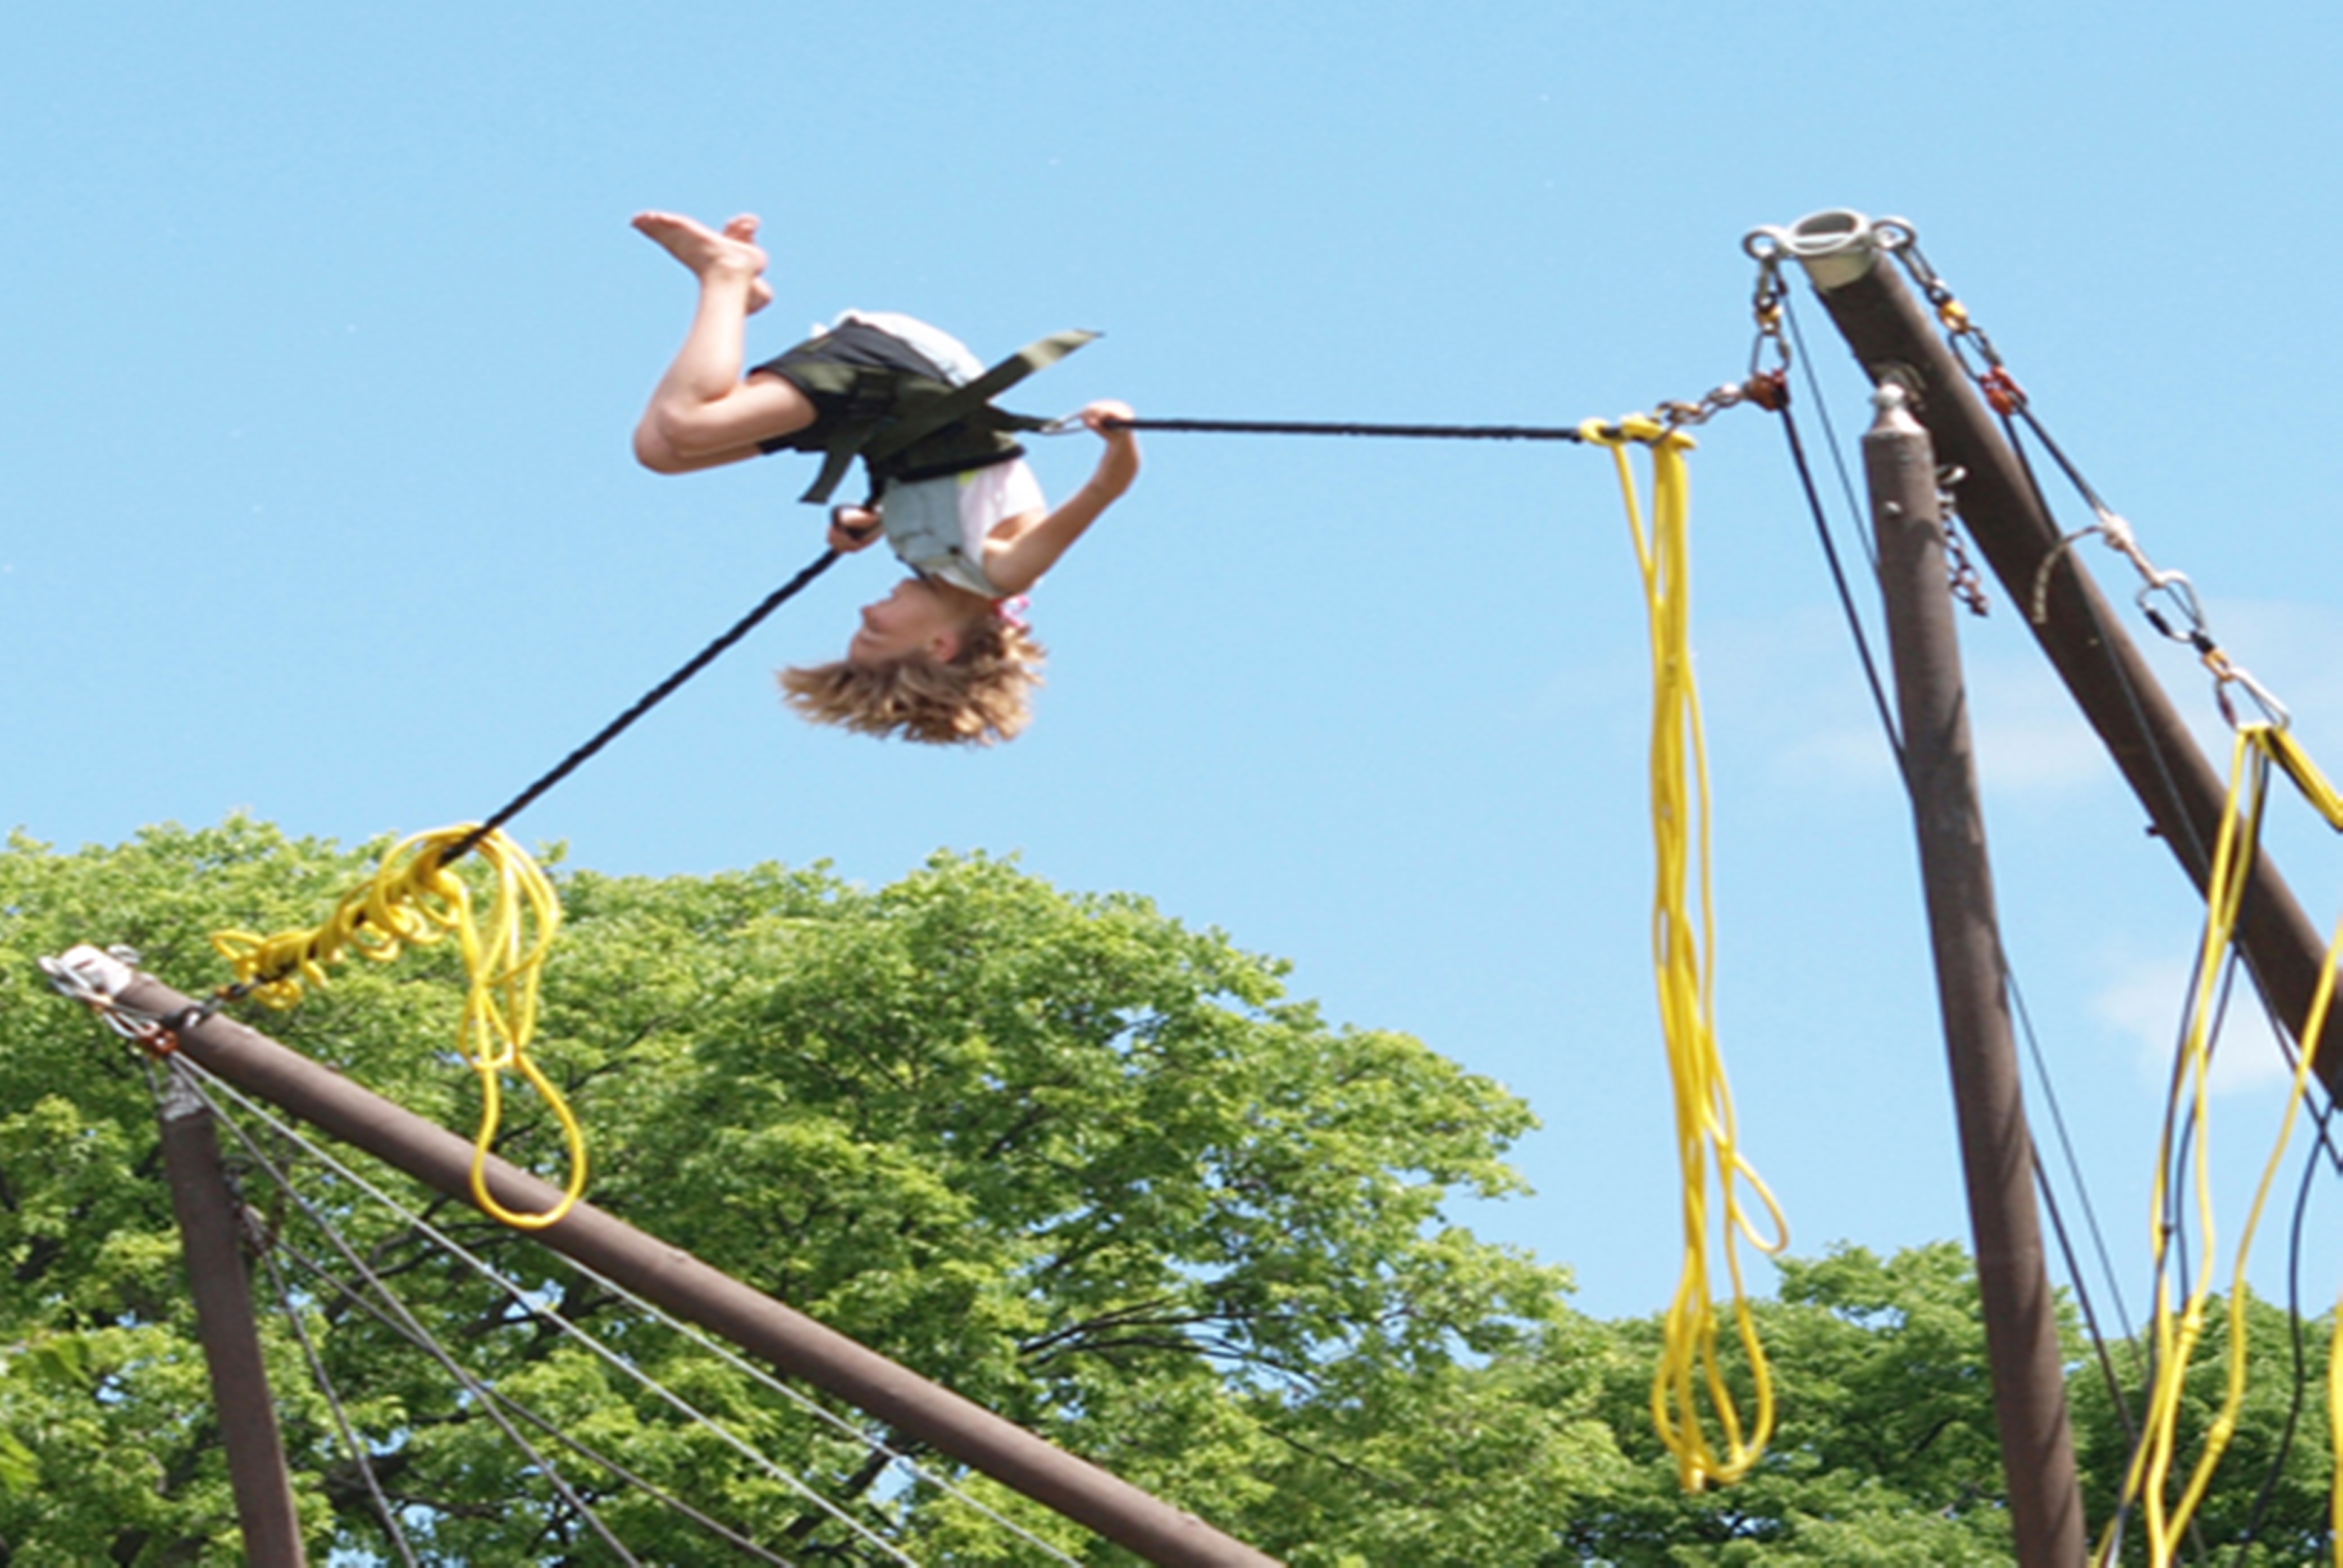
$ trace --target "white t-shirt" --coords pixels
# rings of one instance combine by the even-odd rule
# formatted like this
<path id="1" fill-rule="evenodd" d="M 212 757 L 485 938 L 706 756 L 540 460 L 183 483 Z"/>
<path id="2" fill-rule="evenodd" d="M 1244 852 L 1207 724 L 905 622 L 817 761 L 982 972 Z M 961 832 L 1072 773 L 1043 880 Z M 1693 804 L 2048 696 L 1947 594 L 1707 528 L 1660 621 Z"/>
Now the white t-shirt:
<path id="1" fill-rule="evenodd" d="M 899 558 L 914 569 L 989 598 L 1003 597 L 984 571 L 985 544 L 996 525 L 1021 514 L 1047 508 L 1046 498 L 1028 464 L 1021 458 L 939 478 L 888 484 L 879 499 L 879 509 L 887 538 Z"/>
<path id="2" fill-rule="evenodd" d="M 887 484 L 878 504 L 888 540 L 900 559 L 915 569 L 991 598 L 1001 597 L 984 572 L 985 543 L 996 525 L 1020 514 L 1046 508 L 1046 499 L 1030 467 L 1021 458 L 940 478 Z M 936 365 L 950 385 L 964 385 L 982 375 L 986 366 L 957 337 L 920 319 L 898 313 L 847 310 L 832 325 L 863 324 L 897 338 Z"/>

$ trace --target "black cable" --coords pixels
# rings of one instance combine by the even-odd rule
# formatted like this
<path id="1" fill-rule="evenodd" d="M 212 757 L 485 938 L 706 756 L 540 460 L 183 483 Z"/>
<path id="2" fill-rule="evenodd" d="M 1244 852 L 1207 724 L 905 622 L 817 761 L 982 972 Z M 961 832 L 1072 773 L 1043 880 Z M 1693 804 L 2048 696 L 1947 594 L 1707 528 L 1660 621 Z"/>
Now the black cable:
<path id="1" fill-rule="evenodd" d="M 1827 516 L 1794 419 L 1785 406 L 1779 411 L 1795 468 L 1887 740 L 1908 793 L 1910 785 L 1900 739 L 1828 525 Z M 2038 1078 L 2047 1094 L 2062 1152 L 2077 1189 L 2127 1340 L 2137 1346 L 2107 1247 L 2049 1073 L 2048 1069 L 2006 952 L 1998 954 L 2004 984 L 2026 1038 Z M 2050 1215 L 2109 1395 L 2129 1440 L 2137 1441 L 2120 1379 L 2109 1357 L 2088 1287 L 2085 1284 L 2058 1200 L 2036 1151 L 2032 1156 L 2037 1189 Z M 1825 414 L 1825 429 L 1850 511 L 1861 516 L 1835 437 Z M 1876 551 L 1867 533 L 1857 530 L 1876 566 Z M 1810 390 L 1815 387 L 1810 365 L 1807 372 Z"/>
<path id="2" fill-rule="evenodd" d="M 472 851 L 489 833 L 496 831 L 606 746 L 629 726 L 743 638 L 772 612 L 820 576 L 840 558 L 836 549 L 829 549 L 774 592 L 561 761 L 440 856 L 441 865 L 450 864 Z"/>
<path id="3" fill-rule="evenodd" d="M 2297 1191 L 2290 1222 L 2288 1271 L 2288 1305 L 2290 1336 L 2292 1384 L 2288 1414 L 2277 1448 L 2231 1557 L 2232 1568 L 2240 1568 L 2281 1482 L 2305 1403 L 2307 1389 L 2307 1358 L 2300 1306 L 2300 1269 L 2303 1232 L 2311 1190 L 2319 1167 L 2319 1144 L 2324 1142 L 2332 1109 L 2326 1112 L 2312 1111 L 2320 1138 L 2306 1153 L 2303 1176 Z"/>
<path id="4" fill-rule="evenodd" d="M 828 569 L 839 558 L 838 550 L 829 549 L 762 601 L 588 740 L 439 856 L 438 865 L 451 865 L 477 849 L 479 844 L 604 748 L 628 727 L 755 628 L 768 616 Z M 261 975 L 225 987 L 173 1020 L 173 1028 L 193 1027 L 217 1014 L 225 1005 L 241 1000 L 261 986 L 284 978 L 287 970 Z"/>
<path id="5" fill-rule="evenodd" d="M 1104 428 L 1148 431 L 1307 435 L 1460 439 L 1539 440 L 1583 443 L 1587 437 L 1576 427 L 1478 425 L 1385 424 L 1141 417 L 1102 420 Z"/>
<path id="6" fill-rule="evenodd" d="M 1899 778 L 1905 778 L 1907 792 L 1910 787 L 1900 734 L 1839 557 L 1794 417 L 1785 404 L 1779 412 L 1781 422 L 1838 598 L 1863 668 L 1884 732 L 1896 759 Z"/>
<path id="7" fill-rule="evenodd" d="M 2147 752 L 2165 792 L 2169 810 L 2186 831 L 2186 844 L 2175 846 L 2194 858 L 2185 860 L 2195 877 L 2209 882 L 2211 860 L 2208 850 L 2186 807 L 2186 799 L 2172 773 L 2168 759 L 2153 729 L 2148 725 L 2142 702 L 2122 659 L 2110 656 L 2105 663 L 2121 689 L 2139 745 Z M 2001 420 L 2005 437 L 2016 457 L 2038 511 L 2056 533 L 2056 520 L 2014 422 L 2006 417 Z M 2093 623 L 2089 628 L 2093 641 L 2101 648 L 2115 648 L 2118 629 L 2100 624 L 2098 601 L 2094 594 L 2077 593 L 2077 599 Z"/>
<path id="8" fill-rule="evenodd" d="M 1849 469 L 1816 375 L 1790 295 L 1785 291 L 1782 299 L 1784 315 L 1812 402 L 1821 421 L 1825 437 L 1851 519 L 1875 572 L 1878 562 L 1876 544 L 1864 508 L 1857 499 Z"/>
<path id="9" fill-rule="evenodd" d="M 2132 1348 L 2136 1372 L 2145 1374 L 2139 1343 L 2066 1127 L 2044 1055 L 2014 974 L 2004 959 L 2003 980 L 2046 1100 L 2070 1179 L 2074 1182 L 2102 1274 L 2107 1282 L 2125 1342 Z M 2052 1224 L 2100 1372 L 2128 1445 L 2137 1442 L 2137 1432 L 2119 1372 L 2115 1367 L 2089 1288 L 2085 1284 L 2064 1212 L 2038 1146 L 2029 1136 L 2036 1187 Z"/>

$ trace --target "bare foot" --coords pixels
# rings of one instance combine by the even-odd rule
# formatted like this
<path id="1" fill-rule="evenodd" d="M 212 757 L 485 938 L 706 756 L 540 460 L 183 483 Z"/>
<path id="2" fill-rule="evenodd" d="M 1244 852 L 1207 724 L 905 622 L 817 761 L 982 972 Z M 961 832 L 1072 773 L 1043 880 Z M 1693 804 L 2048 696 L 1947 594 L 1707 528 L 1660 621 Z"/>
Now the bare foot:
<path id="1" fill-rule="evenodd" d="M 754 244 L 761 222 L 755 215 L 739 215 L 728 221 L 723 229 L 726 237 L 753 249 L 760 259 L 758 274 L 751 280 L 747 312 L 753 315 L 771 303 L 774 297 L 772 288 L 762 275 L 765 252 Z"/>
<path id="2" fill-rule="evenodd" d="M 720 233 L 683 215 L 652 211 L 636 215 L 631 225 L 663 247 L 704 282 L 713 277 L 745 275 L 749 287 L 749 308 L 751 314 L 771 301 L 772 290 L 762 276 L 769 261 L 767 253 L 753 242 L 759 221 L 748 214 L 730 219 Z"/>

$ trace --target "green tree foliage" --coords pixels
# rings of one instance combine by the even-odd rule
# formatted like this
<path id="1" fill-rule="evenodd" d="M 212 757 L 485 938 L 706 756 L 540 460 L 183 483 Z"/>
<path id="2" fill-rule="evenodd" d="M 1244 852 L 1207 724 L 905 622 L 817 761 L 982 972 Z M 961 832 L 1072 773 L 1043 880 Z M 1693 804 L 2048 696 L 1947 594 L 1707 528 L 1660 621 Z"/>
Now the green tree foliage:
<path id="1" fill-rule="evenodd" d="M 2333 1318 L 2307 1322 L 2248 1293 L 2246 1300 L 2248 1379 L 2246 1398 L 2212 1485 L 2188 1534 L 2191 1554 L 2243 1568 L 2328 1561 L 2332 1555 L 2328 1503 L 2337 1476 L 2325 1397 Z M 2077 1446 L 2086 1478 L 2087 1511 L 2097 1524 L 2116 1513 L 2142 1398 L 2152 1341 L 2144 1330 L 2137 1339 L 2110 1343 L 2106 1352 L 2124 1391 L 2120 1405 L 2103 1377 L 2078 1378 L 2074 1385 Z M 2167 1495 L 2177 1498 L 2227 1392 L 2230 1362 L 2227 1301 L 2217 1296 L 2210 1303 L 2207 1335 L 2187 1376 L 2178 1425 L 2177 1475 Z M 2144 1533 L 2134 1520 L 2124 1534 L 2124 1562 L 2147 1562 Z"/>
<path id="2" fill-rule="evenodd" d="M 1845 1248 L 1819 1261 L 1784 1261 L 1779 1300 L 1757 1303 L 1758 1319 L 1773 1365 L 1781 1417 L 1775 1439 L 1757 1470 L 1741 1485 L 1686 1496 L 1644 1412 L 1660 1334 L 1657 1321 L 1620 1325 L 1608 1359 L 1602 1411 L 1635 1469 L 1609 1507 L 1579 1516 L 1564 1531 L 1573 1550 L 1553 1562 L 1631 1564 L 1848 1563 L 1931 1565 L 2007 1563 L 2010 1550 L 1975 1278 L 1959 1249 L 1941 1243 L 1883 1261 L 1863 1249 Z"/>
<path id="3" fill-rule="evenodd" d="M 867 892 L 821 872 L 774 869 L 659 882 L 571 873 L 539 1050 L 591 1130 L 595 1201 L 937 1379 L 1301 1563 L 1391 1560 L 1383 1543 L 1433 1538 L 1419 1562 L 1529 1560 L 1550 1531 L 1523 1502 L 1583 1486 L 1612 1452 L 1567 1376 L 1507 1372 L 1539 1400 L 1523 1404 L 1483 1373 L 1578 1325 L 1562 1271 L 1477 1241 L 1442 1215 L 1448 1195 L 1516 1191 L 1503 1151 L 1532 1121 L 1517 1099 L 1397 1034 L 1335 1028 L 1282 993 L 1279 967 L 1125 898 L 1071 898 L 1002 863 L 944 858 L 895 886 Z M 65 856 L 20 839 L 0 860 L 0 1341 L 13 1347 L 0 1382 L 0 1529 L 15 1563 L 235 1561 L 233 1517 L 186 1312 L 140 1060 L 45 990 L 32 959 L 85 939 L 131 943 L 162 976 L 193 990 L 220 979 L 208 930 L 310 921 L 372 860 L 240 821 Z M 787 1483 L 759 1471 L 305 1161 L 304 1193 L 481 1378 L 787 1554 L 866 1555 Z M 597 1560 L 589 1536 L 437 1365 L 336 1291 L 352 1274 L 315 1224 L 249 1171 L 246 1195 L 280 1237 L 275 1259 L 302 1282 L 295 1299 L 419 1540 L 437 1561 L 491 1563 Z M 617 1343 L 886 1535 L 952 1561 L 1026 1560 L 1032 1553 L 959 1505 L 874 1474 L 864 1455 L 544 1259 L 533 1243 L 402 1186 L 406 1198 L 562 1314 Z M 266 1030 L 447 1125 L 470 1127 L 470 1076 L 448 1059 L 458 987 L 450 953 L 430 949 L 387 967 L 359 964 Z M 281 1312 L 269 1313 L 272 1366 L 316 1544 L 384 1550 Z M 565 1467 L 646 1561 L 691 1562 L 723 1553 L 581 1462 Z M 548 1118 L 516 1105 L 504 1149 L 525 1163 L 558 1161 Z M 1104 1562 L 1114 1554 L 1048 1521 L 1035 1528 Z"/>
<path id="4" fill-rule="evenodd" d="M 1282 968 L 1125 897 L 1071 897 L 999 861 L 946 857 L 883 890 L 783 868 L 657 880 L 561 873 L 569 920 L 549 975 L 539 1051 L 590 1130 L 596 1202 L 1302 1568 L 2006 1563 L 2010 1551 L 1973 1277 L 1956 1247 L 1789 1262 L 1762 1314 L 1782 1404 L 1778 1442 L 1746 1485 L 1684 1497 L 1646 1413 L 1657 1322 L 1596 1322 L 1569 1310 L 1565 1272 L 1477 1239 L 1445 1216 L 1451 1196 L 1519 1191 L 1504 1151 L 1532 1122 L 1520 1101 L 1400 1034 L 1336 1027 L 1283 993 Z M 489 1417 L 500 1395 L 796 1563 L 886 1561 L 808 1493 L 920 1562 L 1028 1564 L 1041 1554 L 965 1503 L 874 1463 L 869 1452 L 505 1230 L 352 1157 L 369 1175 L 518 1284 L 519 1303 L 270 1131 L 227 1148 L 292 1309 L 260 1278 L 266 1349 L 315 1559 L 393 1560 L 293 1328 L 316 1343 L 424 1561 L 488 1565 L 617 1562 Z M 0 856 L 0 1566 L 235 1563 L 241 1553 L 158 1165 L 147 1065 L 46 990 L 32 960 L 85 940 L 131 943 L 160 976 L 193 991 L 223 979 L 208 931 L 307 923 L 366 875 L 381 844 L 349 852 L 238 821 L 65 855 L 20 839 Z M 469 1131 L 477 1090 L 451 1050 L 461 978 L 437 948 L 348 970 L 266 1031 L 445 1125 Z M 2204 1532 L 2223 1547 L 2243 1539 L 2287 1414 L 2288 1319 L 2257 1303 L 2255 1396 Z M 511 1415 L 643 1562 L 730 1562 L 729 1548 Z M 2314 1397 L 2244 1563 L 2305 1561 L 2324 1550 L 2326 1423 Z M 2077 1348 L 2075 1402 L 2095 1521 L 2107 1518 L 2127 1446 L 2120 1415 Z M 1030 1503 L 926 1453 L 920 1462 L 1081 1562 L 1129 1559 Z M 362 1269 L 382 1275 L 478 1384 L 473 1391 L 351 1294 Z M 752 1459 L 553 1326 L 557 1319 L 614 1348 L 768 1458 Z M 559 1139 L 526 1097 L 509 1108 L 504 1152 L 558 1175 Z M 2202 1425 L 2220 1372 L 2208 1365 L 2189 1418 Z M 263 1160 L 292 1169 L 297 1201 L 266 1179 Z M 2311 1332 L 2309 1376 L 2323 1375 L 2324 1331 Z"/>

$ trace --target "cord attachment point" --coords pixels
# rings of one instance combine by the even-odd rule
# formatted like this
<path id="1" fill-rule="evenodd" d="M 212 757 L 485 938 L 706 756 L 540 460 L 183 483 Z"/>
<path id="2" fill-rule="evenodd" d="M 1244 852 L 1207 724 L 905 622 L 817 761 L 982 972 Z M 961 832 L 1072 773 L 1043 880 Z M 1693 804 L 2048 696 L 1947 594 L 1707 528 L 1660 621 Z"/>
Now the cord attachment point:
<path id="1" fill-rule="evenodd" d="M 121 949 L 129 958 L 84 943 L 57 957 L 41 957 L 37 961 L 55 990 L 67 998 L 95 1007 L 110 1007 L 134 977 L 135 951 Z"/>
<path id="2" fill-rule="evenodd" d="M 108 1028 L 158 1059 L 171 1056 L 179 1047 L 178 1036 L 167 1023 L 120 1005 L 118 999 L 136 976 L 136 950 L 120 946 L 104 950 L 84 943 L 57 957 L 40 957 L 37 961 L 54 990 L 89 1008 Z"/>
<path id="3" fill-rule="evenodd" d="M 2217 709 L 2233 729 L 2245 728 L 2228 691 L 2232 685 L 2243 690 L 2259 714 L 2261 723 L 2280 732 L 2290 729 L 2291 717 L 2285 706 L 2245 668 L 2237 664 L 2217 646 L 2208 646 L 2200 652 L 2204 665 L 2215 676 L 2215 699 Z"/>

